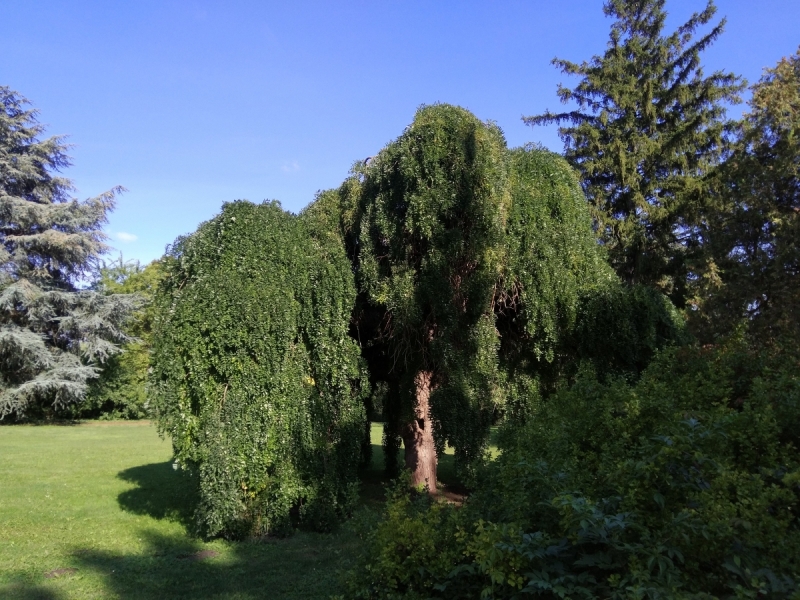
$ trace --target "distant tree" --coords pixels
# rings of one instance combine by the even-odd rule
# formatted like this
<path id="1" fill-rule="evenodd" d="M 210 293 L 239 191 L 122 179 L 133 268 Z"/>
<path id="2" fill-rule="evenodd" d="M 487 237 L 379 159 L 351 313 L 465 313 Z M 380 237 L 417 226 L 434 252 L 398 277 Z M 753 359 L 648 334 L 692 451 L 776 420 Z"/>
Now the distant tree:
<path id="1" fill-rule="evenodd" d="M 738 76 L 717 71 L 706 78 L 700 65 L 700 54 L 714 42 L 723 31 L 724 19 L 696 40 L 697 30 L 710 23 L 716 11 L 712 1 L 671 34 L 664 36 L 665 0 L 608 0 L 603 8 L 606 15 L 615 19 L 605 54 L 579 64 L 557 58 L 552 62 L 565 73 L 583 78 L 573 90 L 559 85 L 558 94 L 563 103 L 576 103 L 576 110 L 523 118 L 528 125 L 567 124 L 559 128 L 567 160 L 580 171 L 583 188 L 593 211 L 599 237 L 607 249 L 612 266 L 625 282 L 650 285 L 668 294 L 680 308 L 688 297 L 687 282 L 701 256 L 702 239 L 700 234 L 707 197 L 707 175 L 720 158 L 730 125 L 725 119 L 725 104 L 739 101 L 738 95 L 744 85 Z"/>
<path id="2" fill-rule="evenodd" d="M 103 294 L 133 294 L 139 297 L 142 304 L 131 316 L 123 329 L 132 339 L 122 346 L 122 352 L 111 357 L 104 365 L 98 378 L 91 383 L 85 402 L 76 407 L 75 414 L 85 418 L 113 418 L 138 419 L 147 417 L 147 382 L 151 351 L 153 346 L 152 329 L 155 317 L 154 295 L 164 275 L 161 261 L 156 260 L 143 267 L 138 261 L 124 261 L 121 255 L 117 260 L 103 262 L 92 288 Z"/>
<path id="3" fill-rule="evenodd" d="M 453 446 L 463 474 L 483 453 L 491 424 L 502 412 L 520 410 L 519 404 L 534 402 L 539 390 L 537 379 L 547 375 L 557 378 L 559 365 L 578 359 L 569 333 L 575 329 L 586 295 L 619 286 L 592 234 L 590 217 L 573 169 L 558 155 L 536 148 L 508 150 L 500 129 L 481 122 L 466 110 L 446 104 L 420 108 L 413 123 L 366 165 L 360 165 L 337 193 L 322 194 L 316 203 L 338 203 L 345 239 L 361 291 L 353 322 L 353 336 L 360 341 L 374 382 L 389 382 L 382 406 L 386 425 L 384 441 L 389 470 L 401 439 L 405 446 L 405 464 L 412 474 L 412 483 L 436 492 L 437 458 L 447 442 Z M 585 347 L 587 357 L 610 352 L 606 339 L 600 348 Z"/>
<path id="4" fill-rule="evenodd" d="M 92 287 L 97 291 L 105 295 L 137 295 L 141 297 L 142 303 L 132 315 L 130 320 L 125 327 L 134 338 L 141 339 L 149 338 L 152 334 L 152 329 L 156 314 L 152 301 L 164 277 L 164 269 L 162 259 L 157 259 L 143 266 L 138 260 L 126 261 L 120 256 L 116 261 L 103 261 L 99 271 L 98 276 Z"/>
<path id="5" fill-rule="evenodd" d="M 718 211 L 709 222 L 706 233 L 713 261 L 705 272 L 694 316 L 707 334 L 724 333 L 743 318 L 750 319 L 760 335 L 772 340 L 790 335 L 796 340 L 800 339 L 800 175 L 800 50 L 792 56 L 782 59 L 773 69 L 767 69 L 759 82 L 753 86 L 750 110 L 740 121 L 736 144 L 715 179 L 714 198 L 718 204 Z"/>
<path id="6" fill-rule="evenodd" d="M 82 401 L 87 389 L 87 381 L 97 375 L 97 366 L 119 351 L 117 344 L 129 339 L 121 327 L 135 304 L 135 299 L 122 295 L 105 296 L 79 287 L 87 281 L 100 256 L 108 249 L 102 229 L 120 187 L 85 201 L 71 199 L 72 183 L 58 173 L 70 164 L 64 139 L 56 137 L 40 140 L 45 128 L 37 121 L 37 114 L 20 95 L 6 87 L 0 87 L 0 417 L 47 416 Z"/>
<path id="7" fill-rule="evenodd" d="M 105 294 L 122 293 L 122 289 L 128 287 L 131 278 L 141 274 L 144 269 L 139 260 L 125 260 L 121 253 L 116 259 L 99 261 L 98 268 L 90 287 L 94 290 Z"/>

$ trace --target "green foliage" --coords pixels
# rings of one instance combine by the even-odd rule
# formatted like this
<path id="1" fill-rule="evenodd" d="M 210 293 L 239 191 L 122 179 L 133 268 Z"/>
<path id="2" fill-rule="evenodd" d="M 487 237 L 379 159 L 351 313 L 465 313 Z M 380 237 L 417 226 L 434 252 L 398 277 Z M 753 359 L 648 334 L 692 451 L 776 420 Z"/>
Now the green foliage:
<path id="1" fill-rule="evenodd" d="M 618 282 L 590 232 L 589 215 L 574 172 L 563 159 L 538 147 L 511 150 L 511 188 L 512 204 L 506 234 L 507 264 L 503 279 L 503 290 L 495 301 L 496 325 L 501 338 L 500 359 L 505 371 L 505 410 L 509 408 L 509 401 L 516 406 L 511 411 L 523 410 L 519 402 L 522 398 L 533 399 L 538 395 L 532 377 L 547 390 L 577 358 L 573 341 L 575 329 L 584 321 L 587 301 Z M 592 354 L 593 348 L 587 348 L 587 354 Z"/>
<path id="2" fill-rule="evenodd" d="M 520 331 L 525 348 L 517 347 L 514 353 L 532 352 L 534 359 L 552 361 L 556 350 L 564 335 L 574 327 L 583 295 L 616 280 L 590 231 L 590 218 L 573 169 L 560 157 L 542 148 L 530 147 L 510 151 L 511 208 L 505 234 L 507 263 L 504 275 L 504 291 L 497 300 L 502 305 L 498 312 L 515 319 L 513 329 Z M 519 310 L 513 310 L 518 302 Z"/>
<path id="3" fill-rule="evenodd" d="M 710 339 L 735 327 L 742 318 L 754 319 L 764 341 L 786 338 L 800 340 L 800 324 L 796 309 L 800 300 L 798 277 L 800 270 L 800 104 L 800 49 L 795 55 L 781 60 L 774 69 L 767 69 L 759 82 L 753 86 L 750 110 L 739 125 L 736 144 L 714 180 L 717 211 L 709 221 L 705 235 L 712 261 L 708 264 L 699 283 L 693 316 L 697 328 Z"/>
<path id="4" fill-rule="evenodd" d="M 163 433 L 171 436 L 177 461 L 198 473 L 201 499 L 196 521 L 205 534 L 235 536 L 282 531 L 298 520 L 324 530 L 352 508 L 365 418 L 362 396 L 368 392 L 356 344 L 347 335 L 355 293 L 352 272 L 337 231 L 326 226 L 331 218 L 323 201 L 299 217 L 284 212 L 277 203 L 252 204 L 240 201 L 224 205 L 220 216 L 200 226 L 197 232 L 176 242 L 163 260 L 165 278 L 157 294 L 150 406 Z"/>
<path id="5" fill-rule="evenodd" d="M 420 108 L 413 123 L 365 166 L 357 166 L 353 176 L 340 188 L 338 201 L 345 238 L 361 292 L 354 322 L 374 379 L 388 381 L 390 390 L 383 413 L 387 419 L 386 456 L 393 457 L 403 426 L 414 418 L 417 372 L 432 372 L 431 408 L 437 447 L 452 444 L 461 468 L 475 463 L 482 455 L 490 424 L 507 405 L 510 379 L 535 378 L 538 369 L 551 363 L 575 321 L 582 292 L 614 279 L 593 238 L 588 212 L 572 169 L 559 156 L 536 147 L 508 150 L 501 131 L 495 125 L 483 123 L 463 109 L 446 104 Z"/>
<path id="6" fill-rule="evenodd" d="M 132 316 L 126 327 L 130 335 L 149 343 L 152 337 L 152 332 L 156 315 L 156 308 L 152 301 L 164 277 L 164 270 L 161 260 L 156 260 L 143 267 L 137 262 L 132 264 L 123 262 L 121 256 L 116 266 L 104 265 L 100 272 L 100 278 L 97 284 L 97 290 L 106 295 L 119 294 L 138 295 L 145 301 Z"/>
<path id="7" fill-rule="evenodd" d="M 91 383 L 85 401 L 75 409 L 76 416 L 84 418 L 119 419 L 137 419 L 147 417 L 147 382 L 152 344 L 152 329 L 155 316 L 154 296 L 164 274 L 160 261 L 154 261 L 143 267 L 136 261 L 124 262 L 121 255 L 117 261 L 103 264 L 93 287 L 103 294 L 134 294 L 141 298 L 142 306 L 133 313 L 123 330 L 134 339 L 122 346 L 122 352 L 110 358 L 104 365 L 98 378 Z"/>
<path id="8" fill-rule="evenodd" d="M 122 347 L 122 352 L 110 358 L 103 366 L 98 377 L 89 384 L 88 390 L 84 401 L 73 409 L 72 413 L 76 418 L 109 420 L 126 419 L 142 419 L 148 417 L 147 402 L 147 381 L 150 364 L 150 343 L 139 342 L 129 342 Z"/>
<path id="9" fill-rule="evenodd" d="M 559 86 L 558 94 L 563 103 L 576 103 L 576 110 L 559 114 L 549 113 L 524 119 L 528 124 L 569 123 L 559 129 L 567 160 L 580 171 L 582 184 L 591 205 L 601 239 L 608 250 L 612 266 L 625 282 L 647 284 L 667 293 L 680 308 L 687 298 L 687 278 L 699 261 L 700 228 L 708 201 L 706 175 L 720 157 L 729 125 L 724 119 L 724 103 L 737 102 L 742 85 L 738 77 L 718 71 L 705 78 L 700 65 L 700 54 L 711 45 L 722 32 L 724 19 L 697 40 L 693 38 L 698 29 L 710 23 L 716 10 L 712 2 L 669 35 L 662 35 L 666 15 L 665 0 L 608 0 L 603 8 L 607 16 L 614 18 L 606 53 L 579 64 L 557 58 L 553 61 L 564 73 L 582 77 L 574 90 Z"/>
<path id="10" fill-rule="evenodd" d="M 536 376 L 546 392 L 575 374 L 578 359 L 591 361 L 600 375 L 620 374 L 638 376 L 659 349 L 688 341 L 684 320 L 669 300 L 660 293 L 641 285 L 627 286 L 616 277 L 588 231 L 589 217 L 573 171 L 564 160 L 545 150 L 529 147 L 512 151 L 512 208 L 507 229 L 508 265 L 506 279 L 515 283 L 497 299 L 497 325 L 502 341 L 501 358 L 508 366 L 507 395 L 521 384 L 528 390 L 523 394 L 535 399 L 536 393 L 524 379 Z"/>
<path id="11" fill-rule="evenodd" d="M 0 419 L 10 416 L 15 419 L 49 417 L 81 402 L 87 392 L 87 381 L 97 376 L 97 367 L 118 352 L 118 344 L 130 339 L 121 327 L 137 303 L 135 298 L 125 295 L 103 296 L 88 290 L 79 289 L 107 248 L 102 230 L 120 187 L 85 201 L 71 199 L 72 183 L 57 173 L 70 164 L 64 138 L 39 139 L 45 129 L 38 123 L 36 111 L 26 108 L 28 101 L 6 87 L 0 88 Z"/>
<path id="12" fill-rule="evenodd" d="M 483 472 L 477 491 L 462 508 L 441 507 L 419 508 L 405 498 L 392 498 L 350 583 L 354 598 L 514 598 L 522 596 L 588 598 L 786 598 L 797 592 L 800 563 L 798 428 L 800 417 L 800 381 L 794 361 L 753 351 L 741 338 L 713 350 L 685 348 L 662 353 L 634 386 L 618 379 L 601 384 L 589 370 L 584 370 L 575 385 L 552 396 L 526 426 L 506 436 L 502 455 Z M 440 544 L 434 557 L 418 540 Z M 417 568 L 397 571 L 405 563 Z"/>
<path id="13" fill-rule="evenodd" d="M 591 290 L 581 298 L 579 312 L 566 353 L 567 368 L 561 372 L 573 374 L 578 365 L 577 360 L 591 361 L 599 377 L 603 379 L 611 375 L 623 375 L 635 378 L 644 370 L 659 350 L 669 346 L 687 344 L 691 339 L 682 316 L 667 298 L 651 288 L 641 285 L 628 286 L 615 281 Z"/>
<path id="14" fill-rule="evenodd" d="M 386 600 L 405 599 L 422 600 L 431 597 L 431 591 L 438 582 L 443 580 L 460 558 L 460 548 L 454 543 L 460 522 L 459 513 L 448 509 L 447 505 L 431 502 L 428 495 L 410 494 L 407 481 L 398 480 L 389 492 L 382 520 L 371 533 L 357 576 L 352 572 L 348 577 L 348 598 L 365 598 Z"/>

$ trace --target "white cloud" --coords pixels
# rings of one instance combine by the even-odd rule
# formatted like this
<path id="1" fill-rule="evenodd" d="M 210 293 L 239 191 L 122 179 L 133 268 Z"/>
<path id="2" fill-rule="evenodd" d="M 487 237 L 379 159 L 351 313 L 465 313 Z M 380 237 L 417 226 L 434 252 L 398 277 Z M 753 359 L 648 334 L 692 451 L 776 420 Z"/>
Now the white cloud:
<path id="1" fill-rule="evenodd" d="M 138 236 L 130 233 L 122 232 L 115 232 L 114 237 L 118 240 L 127 243 L 133 242 L 137 240 Z"/>
<path id="2" fill-rule="evenodd" d="M 300 167 L 297 161 L 285 161 L 282 163 L 281 170 L 284 172 L 288 173 L 292 172 L 296 172 L 300 170 Z"/>

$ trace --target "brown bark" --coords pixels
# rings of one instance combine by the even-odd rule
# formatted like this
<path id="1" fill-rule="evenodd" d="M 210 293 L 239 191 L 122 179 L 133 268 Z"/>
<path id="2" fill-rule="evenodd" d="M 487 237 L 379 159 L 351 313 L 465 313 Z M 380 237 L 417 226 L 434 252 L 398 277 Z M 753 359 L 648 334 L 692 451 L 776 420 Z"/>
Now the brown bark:
<path id="1" fill-rule="evenodd" d="M 427 486 L 430 494 L 437 494 L 436 484 L 438 459 L 434 443 L 432 422 L 430 416 L 430 398 L 432 379 L 432 373 L 428 371 L 420 371 L 415 378 L 416 399 L 415 418 L 403 428 L 402 436 L 405 448 L 405 464 L 412 474 L 412 486 Z"/>

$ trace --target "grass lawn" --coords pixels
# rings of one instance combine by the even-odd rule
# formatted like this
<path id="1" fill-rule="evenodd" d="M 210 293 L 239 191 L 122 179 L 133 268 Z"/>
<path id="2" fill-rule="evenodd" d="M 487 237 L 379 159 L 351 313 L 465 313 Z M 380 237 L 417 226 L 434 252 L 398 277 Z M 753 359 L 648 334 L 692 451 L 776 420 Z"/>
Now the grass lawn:
<path id="1" fill-rule="evenodd" d="M 80 425 L 0 427 L 0 598 L 38 599 L 97 598 L 326 598 L 337 591 L 337 570 L 346 567 L 359 541 L 349 523 L 334 534 L 300 533 L 285 539 L 256 542 L 203 541 L 189 535 L 193 499 L 185 474 L 171 469 L 171 444 L 160 439 L 152 425 L 134 422 L 95 422 Z"/>
<path id="2" fill-rule="evenodd" d="M 302 532 L 284 539 L 240 542 L 217 540 L 206 542 L 191 535 L 191 522 L 195 499 L 187 475 L 172 468 L 170 443 L 159 438 L 154 427 L 146 422 L 92 422 L 76 425 L 0 426 L 0 599 L 45 600 L 107 598 L 239 598 L 327 598 L 338 591 L 338 572 L 348 567 L 360 544 L 355 523 L 374 516 L 383 496 L 381 425 L 372 424 L 373 459 L 371 468 L 363 473 L 363 505 L 356 517 L 331 535 Z M 453 458 L 450 451 L 440 459 L 440 480 L 455 485 Z"/>

